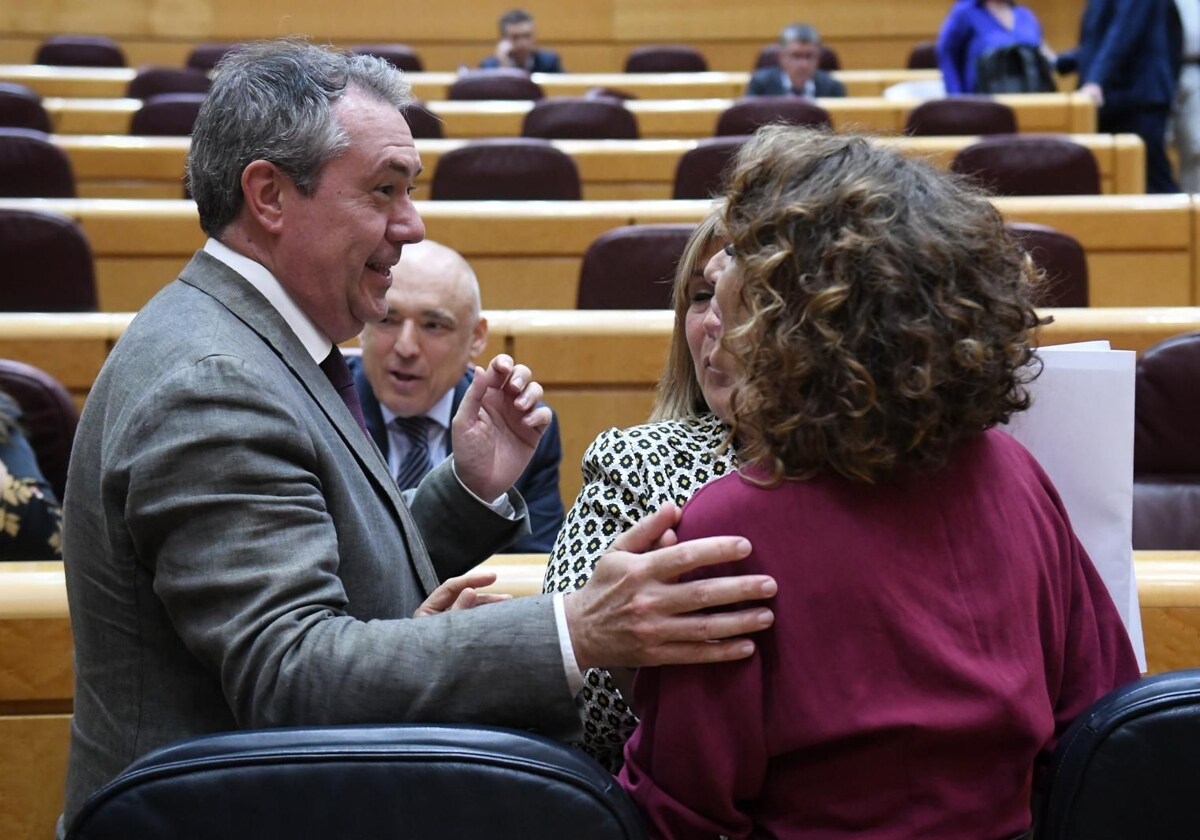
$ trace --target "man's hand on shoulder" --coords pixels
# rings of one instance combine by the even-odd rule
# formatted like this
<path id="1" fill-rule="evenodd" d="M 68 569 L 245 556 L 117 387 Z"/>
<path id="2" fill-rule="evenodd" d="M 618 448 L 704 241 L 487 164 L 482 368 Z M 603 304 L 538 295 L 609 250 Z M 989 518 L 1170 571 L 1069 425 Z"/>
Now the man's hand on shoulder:
<path id="1" fill-rule="evenodd" d="M 578 667 L 637 667 L 670 664 L 716 662 L 745 658 L 753 654 L 754 642 L 742 637 L 771 626 L 774 616 L 770 609 L 759 605 L 728 612 L 699 612 L 713 608 L 773 597 L 778 588 L 773 578 L 765 575 L 750 575 L 679 582 L 679 576 L 701 567 L 745 559 L 752 547 L 741 537 L 710 537 L 679 544 L 673 529 L 679 518 L 679 509 L 669 505 L 648 517 L 617 539 L 612 548 L 601 558 L 585 587 L 565 596 L 564 605 Z"/>

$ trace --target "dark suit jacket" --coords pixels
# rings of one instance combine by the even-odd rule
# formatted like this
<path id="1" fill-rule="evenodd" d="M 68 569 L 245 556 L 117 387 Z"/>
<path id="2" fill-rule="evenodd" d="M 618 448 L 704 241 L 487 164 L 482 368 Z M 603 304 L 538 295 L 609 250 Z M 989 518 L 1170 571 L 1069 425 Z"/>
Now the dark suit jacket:
<path id="1" fill-rule="evenodd" d="M 792 93 L 789 89 L 785 88 L 783 71 L 776 67 L 757 69 L 752 75 L 748 84 L 746 96 L 778 96 Z M 845 86 L 826 71 L 818 70 L 814 76 L 816 97 L 844 97 L 846 93 Z"/>
<path id="2" fill-rule="evenodd" d="M 564 512 L 559 489 L 559 466 L 562 458 L 561 439 L 556 415 L 542 438 L 528 466 L 512 487 L 520 493 L 528 508 L 531 532 L 519 538 L 504 551 L 508 553 L 549 553 L 564 519 Z M 360 356 L 349 356 L 347 360 L 352 372 L 369 431 L 386 460 L 389 453 L 389 440 L 380 405 L 365 375 Z M 473 372 L 466 372 L 455 388 L 450 415 L 456 413 L 473 377 Z M 448 448 L 453 449 L 448 439 Z"/>
<path id="3" fill-rule="evenodd" d="M 525 69 L 532 73 L 560 73 L 564 72 L 559 55 L 555 52 L 547 50 L 535 50 L 532 54 L 532 60 L 530 66 L 521 69 Z M 482 69 L 495 69 L 501 66 L 497 57 L 494 55 L 483 58 L 478 66 Z"/>
<path id="4" fill-rule="evenodd" d="M 578 731 L 579 720 L 563 667 L 552 601 L 546 598 L 520 598 L 479 609 L 411 620 L 413 611 L 439 581 L 471 568 L 513 537 L 518 526 L 477 503 L 446 467 L 431 471 L 406 506 L 380 455 L 299 339 L 265 297 L 224 263 L 201 251 L 133 320 L 103 366 L 82 415 L 72 453 L 64 525 L 66 582 L 75 647 L 75 692 L 65 814 L 69 822 L 89 794 L 146 751 L 183 738 L 232 729 L 376 722 L 481 722 L 567 735 Z"/>
<path id="5" fill-rule="evenodd" d="M 1080 42 L 1077 50 L 1064 55 L 1058 65 L 1061 73 L 1078 68 L 1080 85 L 1094 81 L 1102 87 L 1105 100 L 1104 112 L 1114 114 L 1145 107 L 1166 108 L 1173 101 L 1177 80 L 1179 46 L 1177 24 L 1172 20 L 1174 0 L 1090 0 L 1082 16 Z"/>

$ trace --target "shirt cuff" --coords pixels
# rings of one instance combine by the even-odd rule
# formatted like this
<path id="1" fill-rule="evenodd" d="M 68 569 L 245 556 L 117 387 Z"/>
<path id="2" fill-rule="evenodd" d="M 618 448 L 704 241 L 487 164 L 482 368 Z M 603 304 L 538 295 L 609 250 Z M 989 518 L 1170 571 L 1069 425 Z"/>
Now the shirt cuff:
<path id="1" fill-rule="evenodd" d="M 577 664 L 566 619 L 563 593 L 554 593 L 552 597 L 560 647 L 569 688 L 572 696 L 578 695 L 584 687 L 584 678 Z"/>
<path id="2" fill-rule="evenodd" d="M 482 499 L 463 483 L 457 473 L 456 466 L 452 460 L 452 470 L 456 479 L 460 485 L 472 498 L 476 499 L 479 503 L 498 515 L 514 522 L 518 518 L 516 510 L 507 494 L 503 493 L 493 501 L 489 502 Z"/>

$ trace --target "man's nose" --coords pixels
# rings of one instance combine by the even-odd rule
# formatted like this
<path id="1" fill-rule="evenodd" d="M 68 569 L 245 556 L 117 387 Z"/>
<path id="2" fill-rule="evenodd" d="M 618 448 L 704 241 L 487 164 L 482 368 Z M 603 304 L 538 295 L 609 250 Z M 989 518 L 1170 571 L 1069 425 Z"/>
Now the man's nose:
<path id="1" fill-rule="evenodd" d="M 411 198 L 406 197 L 400 201 L 396 202 L 394 210 L 388 222 L 387 235 L 388 241 L 398 245 L 413 244 L 422 241 L 425 237 L 425 226 Z"/>
<path id="2" fill-rule="evenodd" d="M 393 346 L 394 353 L 402 357 L 410 357 L 419 354 L 419 343 L 417 339 L 417 326 L 412 320 L 405 320 L 396 331 Z"/>

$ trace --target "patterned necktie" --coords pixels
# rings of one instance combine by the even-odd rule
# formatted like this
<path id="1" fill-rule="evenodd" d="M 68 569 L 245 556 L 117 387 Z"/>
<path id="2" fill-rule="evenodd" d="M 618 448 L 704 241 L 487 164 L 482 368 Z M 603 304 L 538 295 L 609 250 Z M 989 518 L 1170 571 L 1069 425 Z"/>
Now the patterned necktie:
<path id="1" fill-rule="evenodd" d="M 361 407 L 351 373 L 339 348 L 335 345 L 325 360 L 320 363 L 320 367 L 329 380 L 365 435 L 369 437 Z"/>
<path id="2" fill-rule="evenodd" d="M 400 490 L 415 488 L 432 467 L 429 449 L 428 432 L 434 421 L 424 415 L 406 418 L 398 417 L 393 421 L 396 427 L 403 433 L 409 444 L 408 452 L 397 470 L 396 481 Z"/>

